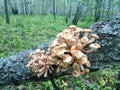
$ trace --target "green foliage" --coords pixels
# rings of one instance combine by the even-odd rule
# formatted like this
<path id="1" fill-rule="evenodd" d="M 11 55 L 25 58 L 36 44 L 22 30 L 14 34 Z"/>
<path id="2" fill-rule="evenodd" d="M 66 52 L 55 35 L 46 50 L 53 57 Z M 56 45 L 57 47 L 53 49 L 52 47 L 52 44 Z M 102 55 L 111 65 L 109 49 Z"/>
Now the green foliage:
<path id="1" fill-rule="evenodd" d="M 59 15 L 55 21 L 52 15 L 42 16 L 44 15 L 36 16 L 20 16 L 15 15 L 17 16 L 11 16 L 10 19 L 11 23 L 10 24 L 6 24 L 5 22 L 5 18 L 2 16 L 0 16 L 0 48 L 0 58 L 2 58 L 9 55 L 14 54 L 18 52 L 35 46 L 44 42 L 46 42 L 52 38 L 53 38 L 66 27 L 69 25 L 65 23 L 65 17 Z M 88 22 L 81 22 L 77 25 L 83 28 L 91 24 L 92 21 Z"/>
<path id="2" fill-rule="evenodd" d="M 53 88 L 51 81 L 46 81 L 48 82 L 43 82 L 44 88 L 44 90 L 54 90 L 54 86 Z"/>

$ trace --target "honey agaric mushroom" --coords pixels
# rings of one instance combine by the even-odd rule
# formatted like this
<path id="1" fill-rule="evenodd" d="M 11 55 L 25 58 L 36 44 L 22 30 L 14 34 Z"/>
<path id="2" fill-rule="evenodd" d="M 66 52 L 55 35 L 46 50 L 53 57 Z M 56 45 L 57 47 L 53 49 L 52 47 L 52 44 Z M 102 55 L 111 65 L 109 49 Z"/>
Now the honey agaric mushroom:
<path id="1" fill-rule="evenodd" d="M 89 71 L 88 67 L 92 66 L 91 65 L 89 60 L 88 59 L 87 54 L 98 48 L 100 48 L 100 45 L 97 43 L 93 43 L 95 40 L 99 38 L 96 34 L 91 34 L 92 30 L 88 29 L 77 28 L 75 25 L 70 25 L 68 28 L 63 30 L 63 32 L 59 33 L 56 38 L 50 45 L 47 51 L 46 52 L 43 50 L 38 49 L 32 52 L 29 56 L 31 59 L 26 66 L 29 67 L 31 67 L 33 72 L 37 74 L 38 78 L 42 76 L 47 77 L 48 77 L 49 74 L 53 73 L 53 71 L 54 69 L 57 73 L 61 71 L 62 72 L 68 70 L 68 69 L 71 65 L 73 68 L 72 75 L 76 77 L 80 76 L 82 74 L 87 74 Z M 85 50 L 84 48 L 89 45 L 90 49 L 91 50 Z M 80 33 L 83 33 L 81 39 L 79 36 Z M 91 35 L 91 39 L 88 39 L 88 35 Z"/>
<path id="2" fill-rule="evenodd" d="M 90 44 L 90 48 L 96 49 L 102 47 L 97 43 L 92 43 L 94 44 Z"/>
<path id="3" fill-rule="evenodd" d="M 81 38 L 80 41 L 82 44 L 87 43 L 89 39 L 88 40 L 87 36 L 85 36 Z"/>
<path id="4" fill-rule="evenodd" d="M 74 62 L 72 67 L 74 68 L 72 69 L 78 70 L 76 69 L 80 69 L 80 65 L 76 62 Z"/>
<path id="5" fill-rule="evenodd" d="M 75 25 L 71 25 L 67 28 L 71 30 L 76 30 L 76 26 Z"/>
<path id="6" fill-rule="evenodd" d="M 83 36 L 88 36 L 89 33 L 93 31 L 90 29 L 84 29 L 84 33 Z"/>
<path id="7" fill-rule="evenodd" d="M 87 74 L 91 71 L 88 69 L 84 69 L 82 72 L 82 74 Z"/>
<path id="8" fill-rule="evenodd" d="M 73 70 L 72 74 L 75 78 L 76 77 L 80 76 L 80 70 Z"/>
<path id="9" fill-rule="evenodd" d="M 74 57 L 72 58 L 79 59 L 85 55 L 84 53 L 78 50 L 74 50 L 72 51 L 71 52 L 72 56 Z"/>
<path id="10" fill-rule="evenodd" d="M 91 38 L 92 37 L 89 41 L 89 43 L 91 43 L 95 41 L 97 39 L 99 39 L 99 36 L 95 34 L 91 34 Z"/>
<path id="11" fill-rule="evenodd" d="M 75 28 L 77 29 L 74 31 L 74 37 L 78 39 L 81 31 L 83 29 L 79 28 Z"/>
<path id="12" fill-rule="evenodd" d="M 87 41 L 89 42 L 83 44 L 82 48 L 83 48 L 89 44 L 93 42 L 97 39 L 99 39 L 99 36 L 95 34 L 91 34 L 91 39 Z"/>
<path id="13" fill-rule="evenodd" d="M 69 64 L 71 64 L 73 61 L 72 57 L 70 55 L 66 54 L 64 54 L 62 58 L 63 58 L 63 62 Z"/>
<path id="14" fill-rule="evenodd" d="M 88 62 L 88 58 L 86 56 L 82 56 L 81 58 L 76 61 L 80 64 L 86 64 Z"/>
<path id="15" fill-rule="evenodd" d="M 66 50 L 65 46 L 57 46 L 59 47 L 55 47 L 54 51 L 56 56 L 61 57 L 62 57 L 62 55 L 66 52 L 68 51 Z"/>
<path id="16" fill-rule="evenodd" d="M 101 47 L 98 43 L 94 43 L 89 45 L 90 49 L 91 50 L 83 50 L 83 52 L 87 54 L 92 52 L 96 49 L 100 48 Z"/>

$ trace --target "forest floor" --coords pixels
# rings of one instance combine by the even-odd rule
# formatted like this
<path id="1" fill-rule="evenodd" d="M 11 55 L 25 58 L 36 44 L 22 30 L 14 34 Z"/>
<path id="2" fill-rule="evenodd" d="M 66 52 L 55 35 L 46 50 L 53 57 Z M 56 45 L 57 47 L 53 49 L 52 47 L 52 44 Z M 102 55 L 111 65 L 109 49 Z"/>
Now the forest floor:
<path id="1" fill-rule="evenodd" d="M 5 18 L 4 16 L 0 16 L 0 58 L 3 58 L 24 50 L 35 46 L 48 41 L 52 38 L 55 38 L 55 36 L 69 25 L 71 24 L 65 22 L 65 17 L 60 16 L 56 17 L 56 19 L 55 21 L 52 15 L 42 16 L 43 15 L 37 16 L 12 16 L 14 15 L 10 16 L 10 24 L 6 24 L 5 22 Z M 108 68 L 106 69 L 100 69 L 99 71 L 93 72 L 85 76 L 82 76 L 78 78 L 75 78 L 71 76 L 66 76 L 56 79 L 56 83 L 61 89 L 62 90 L 117 90 L 116 88 L 119 83 L 120 86 L 120 81 L 117 80 L 118 69 L 119 71 L 120 69 L 120 67 L 117 67 L 113 69 Z M 6 85 L 2 87 L 0 87 L 0 90 L 54 90 L 54 89 L 51 82 L 50 81 L 42 82 L 34 82 L 30 81 L 32 82 L 27 82 L 26 84 L 22 84 L 17 86 L 11 85 Z M 94 23 L 92 19 L 90 19 L 86 21 L 83 22 L 81 21 L 80 20 L 77 26 L 83 28 L 85 28 L 89 26 Z"/>

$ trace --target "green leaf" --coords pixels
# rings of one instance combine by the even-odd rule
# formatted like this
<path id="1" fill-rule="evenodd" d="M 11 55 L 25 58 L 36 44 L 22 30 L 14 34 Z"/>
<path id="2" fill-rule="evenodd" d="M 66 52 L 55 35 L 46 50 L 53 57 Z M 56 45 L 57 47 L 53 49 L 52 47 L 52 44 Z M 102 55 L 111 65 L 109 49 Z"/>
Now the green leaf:
<path id="1" fill-rule="evenodd" d="M 75 90 L 80 90 L 80 87 L 75 87 Z"/>
<path id="2" fill-rule="evenodd" d="M 104 86 L 106 82 L 103 80 L 100 81 L 100 86 L 104 87 L 102 86 Z"/>

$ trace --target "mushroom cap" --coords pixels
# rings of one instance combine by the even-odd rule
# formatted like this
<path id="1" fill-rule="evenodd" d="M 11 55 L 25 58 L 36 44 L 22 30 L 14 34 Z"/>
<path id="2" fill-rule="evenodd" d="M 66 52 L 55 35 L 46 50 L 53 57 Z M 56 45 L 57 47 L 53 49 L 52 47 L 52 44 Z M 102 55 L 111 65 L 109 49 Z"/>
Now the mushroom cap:
<path id="1" fill-rule="evenodd" d="M 80 65 L 76 62 L 74 63 L 73 64 L 73 69 L 76 70 L 80 69 Z"/>
<path id="2" fill-rule="evenodd" d="M 80 70 L 73 70 L 72 74 L 75 78 L 76 77 L 80 76 Z"/>
<path id="3" fill-rule="evenodd" d="M 76 30 L 76 26 L 75 25 L 71 25 L 67 28 L 71 30 Z"/>
<path id="4" fill-rule="evenodd" d="M 76 61 L 80 64 L 84 64 L 88 62 L 88 60 L 86 56 L 84 56 L 82 57 Z"/>
<path id="5" fill-rule="evenodd" d="M 82 49 L 82 44 L 78 42 L 75 47 L 76 47 L 76 50 L 82 50 L 83 48 Z"/>
<path id="6" fill-rule="evenodd" d="M 92 66 L 91 65 L 90 61 L 89 60 L 84 64 L 88 67 Z"/>
<path id="7" fill-rule="evenodd" d="M 73 57 L 73 58 L 78 59 L 79 59 L 84 56 L 86 55 L 82 52 L 78 50 L 72 50 L 71 53 Z"/>
<path id="8" fill-rule="evenodd" d="M 82 43 L 87 43 L 89 39 L 85 36 L 81 38 L 80 41 Z"/>
<path id="9" fill-rule="evenodd" d="M 65 45 L 61 45 L 56 47 L 55 48 L 53 53 L 56 53 L 54 54 L 60 57 L 67 51 L 65 47 L 67 47 Z"/>
<path id="10" fill-rule="evenodd" d="M 91 71 L 88 69 L 84 69 L 82 72 L 82 74 L 87 74 Z"/>
<path id="11" fill-rule="evenodd" d="M 83 29 L 83 32 L 88 33 L 92 32 L 92 30 L 90 29 Z"/>
<path id="12" fill-rule="evenodd" d="M 92 38 L 99 39 L 99 36 L 95 34 L 91 34 Z"/>
<path id="13" fill-rule="evenodd" d="M 37 49 L 33 52 L 36 54 L 40 53 L 42 51 L 39 49 Z"/>
<path id="14" fill-rule="evenodd" d="M 76 46 L 72 46 L 71 48 L 71 52 L 72 51 L 76 50 Z"/>
<path id="15" fill-rule="evenodd" d="M 74 32 L 74 36 L 77 36 L 79 39 L 79 35 L 82 29 L 80 28 L 76 28 L 76 30 Z"/>
<path id="16" fill-rule="evenodd" d="M 80 32 L 84 29 L 80 28 L 76 28 L 76 31 L 74 32 Z"/>
<path id="17" fill-rule="evenodd" d="M 63 62 L 70 64 L 73 62 L 72 57 L 70 55 L 66 54 L 64 54 L 63 57 Z"/>
<path id="18" fill-rule="evenodd" d="M 57 58 L 55 58 L 50 55 L 49 57 L 48 55 L 47 59 L 50 61 L 50 65 L 56 64 L 55 63 L 55 62 Z"/>
<path id="19" fill-rule="evenodd" d="M 62 39 L 69 40 L 73 38 L 73 36 L 69 33 L 63 33 L 62 38 Z"/>
<path id="20" fill-rule="evenodd" d="M 66 68 L 68 67 L 68 64 L 64 62 L 61 62 L 60 65 L 61 67 Z"/>
<path id="21" fill-rule="evenodd" d="M 90 44 L 90 48 L 96 49 L 101 47 L 100 44 L 96 43 L 92 43 L 94 44 Z"/>

